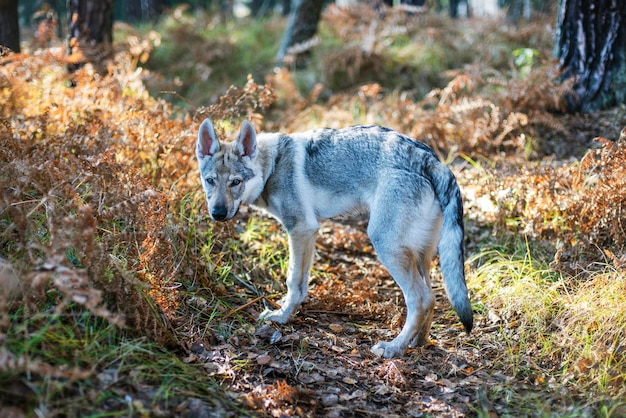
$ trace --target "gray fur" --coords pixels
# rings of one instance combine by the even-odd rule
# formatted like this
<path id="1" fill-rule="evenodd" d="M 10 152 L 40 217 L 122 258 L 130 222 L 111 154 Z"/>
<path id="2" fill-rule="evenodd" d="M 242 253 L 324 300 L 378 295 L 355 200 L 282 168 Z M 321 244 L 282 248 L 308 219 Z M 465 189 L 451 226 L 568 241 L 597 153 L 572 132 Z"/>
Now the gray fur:
<path id="1" fill-rule="evenodd" d="M 308 278 L 313 259 L 315 237 L 322 219 L 358 212 L 369 214 L 368 234 L 381 261 L 403 291 L 407 308 L 407 319 L 402 331 L 393 341 L 377 343 L 372 349 L 374 353 L 387 357 L 402 356 L 408 347 L 425 343 L 432 323 L 434 298 L 430 284 L 430 265 L 435 252 L 439 252 L 446 293 L 467 331 L 472 329 L 473 316 L 464 277 L 463 218 L 461 194 L 453 174 L 427 146 L 389 129 L 376 126 L 356 126 L 339 130 L 325 129 L 290 135 L 274 134 L 256 134 L 249 123 L 245 121 L 237 139 L 231 143 L 221 143 L 216 137 L 209 119 L 202 123 L 198 135 L 197 156 L 210 214 L 216 220 L 224 221 L 233 218 L 241 204 L 249 204 L 265 210 L 279 220 L 288 232 L 290 256 L 287 277 L 287 292 L 279 310 L 263 312 L 260 318 L 285 323 L 306 298 Z"/>

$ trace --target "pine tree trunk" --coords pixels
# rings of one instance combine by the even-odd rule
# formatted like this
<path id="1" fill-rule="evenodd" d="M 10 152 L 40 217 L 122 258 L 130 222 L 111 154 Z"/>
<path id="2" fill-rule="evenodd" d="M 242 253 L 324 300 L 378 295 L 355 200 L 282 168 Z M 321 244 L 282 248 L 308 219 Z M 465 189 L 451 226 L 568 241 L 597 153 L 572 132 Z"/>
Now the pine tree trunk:
<path id="1" fill-rule="evenodd" d="M 19 22 L 18 21 L 18 4 L 17 0 L 0 0 L 0 45 L 7 47 L 16 52 L 20 52 Z"/>
<path id="2" fill-rule="evenodd" d="M 568 111 L 590 112 L 614 106 L 621 103 L 626 103 L 626 0 L 560 0 L 560 4 L 557 23 L 556 52 L 564 72 L 564 79 L 575 77 L 575 94 L 567 98 Z"/>
<path id="3" fill-rule="evenodd" d="M 277 63 L 281 64 L 285 63 L 287 57 L 291 56 L 295 62 L 296 66 L 300 67 L 306 65 L 310 52 L 311 45 L 307 45 L 315 36 L 324 3 L 324 0 L 293 0 L 291 8 L 292 10 L 289 22 L 282 40 L 280 48 L 276 58 Z"/>
<path id="4" fill-rule="evenodd" d="M 112 53 L 113 0 L 68 0 L 68 10 L 70 18 L 69 27 L 69 37 L 70 73 L 88 62 L 92 62 L 100 72 L 104 72 L 103 63 Z"/>

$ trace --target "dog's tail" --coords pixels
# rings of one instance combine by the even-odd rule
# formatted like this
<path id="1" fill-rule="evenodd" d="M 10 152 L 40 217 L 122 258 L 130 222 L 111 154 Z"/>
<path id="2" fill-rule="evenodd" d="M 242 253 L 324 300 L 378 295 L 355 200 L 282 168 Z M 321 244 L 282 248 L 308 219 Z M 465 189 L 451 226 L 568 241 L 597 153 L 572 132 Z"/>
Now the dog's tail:
<path id="1" fill-rule="evenodd" d="M 431 179 L 436 196 L 441 206 L 443 218 L 438 249 L 445 290 L 454 310 L 458 315 L 465 329 L 469 334 L 473 325 L 473 314 L 464 275 L 464 243 L 463 210 L 461 193 L 454 175 L 446 166 L 438 162 L 434 165 Z"/>

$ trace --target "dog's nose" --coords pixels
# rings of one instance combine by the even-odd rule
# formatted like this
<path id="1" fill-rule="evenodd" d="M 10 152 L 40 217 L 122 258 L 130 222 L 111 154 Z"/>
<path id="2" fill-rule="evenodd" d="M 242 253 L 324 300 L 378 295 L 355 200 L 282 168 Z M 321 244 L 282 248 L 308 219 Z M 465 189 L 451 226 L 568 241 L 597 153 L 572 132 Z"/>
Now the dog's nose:
<path id="1" fill-rule="evenodd" d="M 223 221 L 227 219 L 227 217 L 228 213 L 226 208 L 224 207 L 216 207 L 211 210 L 211 216 L 214 220 L 219 221 Z"/>

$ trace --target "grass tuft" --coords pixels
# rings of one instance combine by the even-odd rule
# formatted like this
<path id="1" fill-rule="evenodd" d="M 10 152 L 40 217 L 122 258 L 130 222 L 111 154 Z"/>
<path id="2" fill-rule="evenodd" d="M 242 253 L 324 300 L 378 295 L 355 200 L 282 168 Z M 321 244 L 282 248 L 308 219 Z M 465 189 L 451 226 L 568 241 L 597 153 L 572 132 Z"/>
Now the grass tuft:
<path id="1" fill-rule="evenodd" d="M 523 376 L 534 384 L 546 386 L 550 390 L 558 391 L 565 386 L 572 393 L 582 390 L 598 394 L 599 402 L 618 399 L 626 394 L 624 387 L 626 352 L 624 341 L 626 326 L 626 282 L 623 271 L 607 266 L 602 272 L 596 272 L 588 278 L 577 278 L 556 273 L 545 260 L 533 257 L 534 250 L 529 245 L 515 249 L 495 248 L 486 249 L 472 256 L 469 262 L 476 265 L 469 280 L 476 295 L 488 308 L 485 318 L 487 328 L 494 329 L 492 342 L 502 350 L 501 366 L 517 375 Z M 624 403 L 616 402 L 615 407 L 623 407 Z"/>

